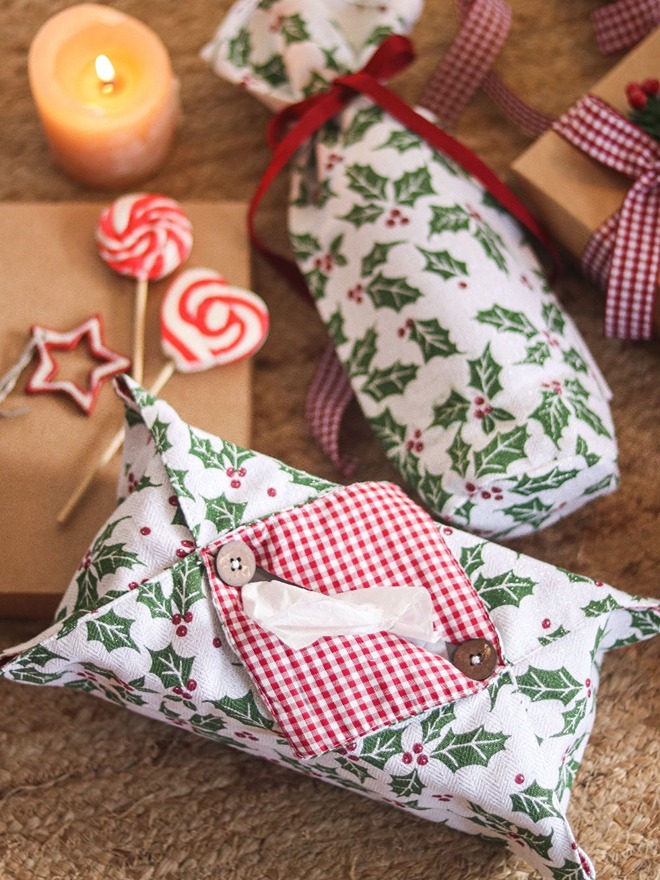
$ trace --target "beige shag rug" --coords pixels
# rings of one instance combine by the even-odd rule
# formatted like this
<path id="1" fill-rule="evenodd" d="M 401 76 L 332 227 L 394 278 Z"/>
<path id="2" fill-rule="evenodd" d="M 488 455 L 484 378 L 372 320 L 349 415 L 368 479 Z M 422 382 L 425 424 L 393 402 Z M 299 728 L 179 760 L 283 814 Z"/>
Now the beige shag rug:
<path id="1" fill-rule="evenodd" d="M 4 880 L 340 880 L 520 880 L 530 875 L 524 865 L 495 847 L 298 775 L 70 691 L 0 683 L 0 877 Z M 630 592 L 657 595 L 660 543 L 658 473 L 659 345 L 606 341 L 600 336 L 602 297 L 569 268 L 559 288 L 565 304 L 583 332 L 614 391 L 613 407 L 620 445 L 621 489 L 538 535 L 515 542 L 516 549 L 572 570 L 602 578 Z M 582 845 L 593 858 L 602 880 L 656 880 L 660 861 L 658 798 L 658 677 L 660 640 L 610 654 L 604 665 L 596 727 L 574 789 L 570 816 Z M 248 199 L 269 158 L 262 134 L 269 114 L 247 95 L 216 79 L 197 56 L 229 6 L 229 0 L 119 0 L 110 4 L 142 18 L 163 37 L 181 79 L 185 118 L 170 164 L 147 186 L 180 199 Z M 273 310 L 273 332 L 256 361 L 253 446 L 334 481 L 340 479 L 310 439 L 303 420 L 304 389 L 326 340 L 319 320 L 260 262 L 255 262 L 254 284 Z M 69 4 L 50 0 L 4 0 L 0 6 L 0 198 L 7 200 L 108 200 L 107 195 L 89 193 L 60 174 L 50 163 L 27 88 L 26 57 L 31 36 L 50 14 Z M 515 27 L 498 67 L 505 79 L 546 112 L 559 114 L 614 62 L 599 55 L 587 15 L 597 4 L 591 0 L 514 0 Z M 458 135 L 502 174 L 527 142 L 480 93 L 457 126 Z M 419 59 L 394 87 L 413 102 L 456 31 L 452 0 L 430 0 L 414 33 Z M 356 409 L 350 411 L 345 437 L 362 459 L 356 479 L 393 478 L 392 472 Z M 260 219 L 270 238 L 284 248 L 282 183 Z M 41 623 L 1 621 L 0 641 L 4 647 L 38 633 Z M 2 535 L 2 541 L 24 540 L 23 535 Z"/>

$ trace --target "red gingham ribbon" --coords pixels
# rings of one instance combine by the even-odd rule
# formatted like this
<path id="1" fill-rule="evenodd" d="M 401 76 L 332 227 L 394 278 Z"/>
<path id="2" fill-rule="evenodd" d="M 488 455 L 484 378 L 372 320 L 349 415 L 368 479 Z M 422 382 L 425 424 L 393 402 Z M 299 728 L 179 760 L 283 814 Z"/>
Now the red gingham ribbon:
<path id="1" fill-rule="evenodd" d="M 495 648 L 499 662 L 494 674 L 502 669 L 504 661 L 499 636 L 482 601 L 442 537 L 439 526 L 393 484 L 363 482 L 324 495 L 301 507 L 284 510 L 266 519 L 236 529 L 202 551 L 215 600 L 229 643 L 243 661 L 269 711 L 300 757 L 312 757 L 424 711 L 476 693 L 492 682 L 492 676 L 482 682 L 470 679 L 447 660 L 391 633 L 321 638 L 307 648 L 295 651 L 244 615 L 240 588 L 226 586 L 216 574 L 214 562 L 215 549 L 232 540 L 243 540 L 254 552 L 257 564 L 287 581 L 331 595 L 362 587 L 422 585 L 428 589 L 433 600 L 434 633 L 454 645 L 475 637 L 489 640 Z"/>
<path id="2" fill-rule="evenodd" d="M 507 87 L 491 68 L 505 41 L 511 25 L 511 10 L 503 0 L 456 0 L 456 11 L 462 26 L 447 54 L 439 64 L 425 87 L 420 103 L 434 113 L 442 126 L 452 128 L 475 91 L 481 86 L 507 117 L 526 133 L 536 137 L 552 125 L 552 118 L 527 105 L 516 93 Z"/>
<path id="3" fill-rule="evenodd" d="M 609 54 L 630 48 L 640 41 L 656 26 L 660 23 L 660 0 L 617 0 L 592 12 L 592 20 L 599 49 L 604 54 Z"/>
<path id="4" fill-rule="evenodd" d="M 356 457 L 341 455 L 339 443 L 339 433 L 343 416 L 354 395 L 348 376 L 336 353 L 333 342 L 329 342 L 316 369 L 307 393 L 306 404 L 306 420 L 314 439 L 344 477 L 349 477 L 354 471 L 358 463 Z"/>
<path id="5" fill-rule="evenodd" d="M 607 336 L 632 339 L 648 339 L 652 334 L 652 315 L 660 262 L 660 144 L 597 96 L 587 95 L 555 123 L 554 130 L 570 143 L 597 161 L 634 180 L 619 211 L 594 233 L 582 258 L 585 271 L 593 277 L 607 280 L 605 331 Z"/>

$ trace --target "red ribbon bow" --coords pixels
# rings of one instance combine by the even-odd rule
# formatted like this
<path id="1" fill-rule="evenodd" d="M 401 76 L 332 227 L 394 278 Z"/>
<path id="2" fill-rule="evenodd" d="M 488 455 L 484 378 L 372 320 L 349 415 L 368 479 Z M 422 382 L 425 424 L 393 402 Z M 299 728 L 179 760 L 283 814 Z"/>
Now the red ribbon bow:
<path id="1" fill-rule="evenodd" d="M 279 271 L 307 295 L 307 289 L 300 273 L 290 261 L 272 252 L 256 235 L 255 218 L 258 207 L 272 183 L 296 152 L 309 138 L 359 94 L 367 96 L 410 130 L 418 134 L 432 146 L 457 162 L 468 172 L 481 182 L 488 192 L 542 243 L 550 253 L 557 266 L 559 261 L 554 246 L 536 220 L 522 203 L 485 163 L 470 150 L 413 109 L 381 82 L 402 71 L 415 58 L 411 41 L 403 35 L 390 35 L 381 44 L 362 70 L 337 77 L 330 85 L 328 90 L 305 99 L 280 111 L 270 123 L 268 137 L 274 155 L 261 180 L 251 201 L 248 216 L 248 226 L 252 243 Z"/>
<path id="2" fill-rule="evenodd" d="M 652 335 L 652 316 L 660 263 L 660 144 L 600 98 L 588 94 L 555 123 L 554 130 L 573 145 L 595 160 L 634 180 L 620 209 L 593 234 L 582 257 L 582 263 L 586 273 L 607 288 L 605 335 L 619 338 L 646 339 Z"/>

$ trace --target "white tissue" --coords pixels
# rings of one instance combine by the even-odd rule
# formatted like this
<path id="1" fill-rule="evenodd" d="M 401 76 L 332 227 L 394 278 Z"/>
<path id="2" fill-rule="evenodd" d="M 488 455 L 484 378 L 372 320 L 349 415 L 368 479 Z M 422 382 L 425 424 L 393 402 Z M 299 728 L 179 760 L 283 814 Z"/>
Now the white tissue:
<path id="1" fill-rule="evenodd" d="M 293 649 L 300 649 L 308 646 L 320 638 L 329 636 L 370 634 L 387 631 L 405 638 L 433 641 L 440 636 L 434 636 L 432 599 L 427 589 L 420 586 L 388 586 L 357 589 L 330 596 L 280 581 L 251 581 L 242 587 L 243 609 L 247 616 Z"/>

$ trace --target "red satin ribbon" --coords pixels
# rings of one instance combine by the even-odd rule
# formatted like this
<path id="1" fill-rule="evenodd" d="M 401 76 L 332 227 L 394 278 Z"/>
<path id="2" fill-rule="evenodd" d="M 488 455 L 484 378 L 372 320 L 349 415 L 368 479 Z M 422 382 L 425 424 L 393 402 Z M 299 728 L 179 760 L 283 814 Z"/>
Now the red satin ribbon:
<path id="1" fill-rule="evenodd" d="M 415 58 L 411 41 L 403 35 L 391 35 L 382 43 L 362 70 L 336 78 L 328 90 L 285 108 L 274 117 L 269 127 L 269 142 L 274 151 L 272 159 L 262 177 L 250 204 L 248 215 L 248 228 L 253 246 L 304 295 L 309 296 L 303 276 L 291 261 L 275 253 L 261 241 L 256 232 L 255 219 L 258 208 L 271 185 L 300 147 L 328 121 L 336 115 L 359 94 L 365 95 L 405 126 L 428 142 L 434 148 L 453 159 L 482 184 L 488 192 L 545 246 L 558 269 L 559 258 L 553 243 L 527 208 L 487 165 L 468 148 L 419 114 L 380 82 L 402 71 Z M 287 125 L 291 126 L 284 134 Z"/>
<path id="2" fill-rule="evenodd" d="M 660 260 L 660 144 L 601 99 L 593 95 L 587 95 L 555 123 L 554 130 L 570 143 L 595 160 L 633 180 L 620 209 L 592 235 L 582 259 L 586 274 L 607 284 L 605 335 L 619 338 L 644 339 L 652 336 L 652 317 Z"/>

